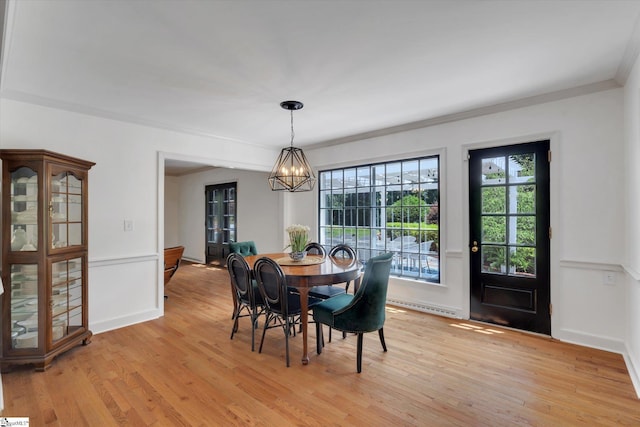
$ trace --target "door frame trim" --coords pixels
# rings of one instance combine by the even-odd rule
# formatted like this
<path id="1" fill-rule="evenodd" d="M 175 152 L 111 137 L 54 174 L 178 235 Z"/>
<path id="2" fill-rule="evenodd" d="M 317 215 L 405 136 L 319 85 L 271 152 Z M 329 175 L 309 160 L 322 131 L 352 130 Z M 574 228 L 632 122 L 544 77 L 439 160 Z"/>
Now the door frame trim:
<path id="1" fill-rule="evenodd" d="M 553 230 L 559 223 L 559 212 L 557 208 L 560 195 L 557 180 L 559 176 L 559 161 L 553 161 L 561 156 L 561 151 L 560 147 L 561 135 L 560 131 L 552 131 L 502 139 L 490 140 L 461 144 L 462 154 L 462 181 L 461 192 L 462 202 L 461 206 L 462 212 L 462 265 L 466 266 L 462 273 L 463 285 L 462 294 L 463 300 L 461 306 L 465 318 L 470 319 L 471 280 L 470 271 L 470 256 L 468 245 L 470 240 L 469 213 L 469 198 L 470 194 L 469 181 L 469 152 L 478 149 L 492 148 L 525 143 L 541 140 L 549 140 L 550 149 L 552 153 L 552 160 L 549 166 L 549 199 L 550 225 Z M 558 287 L 553 285 L 558 283 L 559 268 L 557 256 L 560 252 L 557 238 L 551 238 L 550 243 L 550 284 L 550 304 L 559 300 L 560 294 Z M 550 336 L 554 338 L 554 331 L 559 330 L 558 317 L 551 315 L 551 331 Z"/>

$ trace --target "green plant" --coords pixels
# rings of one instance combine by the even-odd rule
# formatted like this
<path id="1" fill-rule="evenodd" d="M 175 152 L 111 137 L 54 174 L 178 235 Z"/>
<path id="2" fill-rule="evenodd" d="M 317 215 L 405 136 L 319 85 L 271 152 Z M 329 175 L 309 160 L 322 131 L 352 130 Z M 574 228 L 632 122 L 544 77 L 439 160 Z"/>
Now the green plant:
<path id="1" fill-rule="evenodd" d="M 303 252 L 308 242 L 308 235 L 310 228 L 304 225 L 295 224 L 290 226 L 286 230 L 289 235 L 290 244 L 284 249 L 286 249 L 290 247 L 292 252 Z"/>

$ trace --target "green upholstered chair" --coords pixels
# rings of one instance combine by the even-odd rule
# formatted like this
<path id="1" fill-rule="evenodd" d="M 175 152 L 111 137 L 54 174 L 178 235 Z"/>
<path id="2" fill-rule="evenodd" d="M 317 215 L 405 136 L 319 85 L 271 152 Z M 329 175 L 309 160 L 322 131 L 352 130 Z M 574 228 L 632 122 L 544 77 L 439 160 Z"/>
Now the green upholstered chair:
<path id="1" fill-rule="evenodd" d="M 234 289 L 237 303 L 233 315 L 233 324 L 230 339 L 233 339 L 234 335 L 238 329 L 238 320 L 242 317 L 250 317 L 252 328 L 251 335 L 251 350 L 254 351 L 255 331 L 258 322 L 258 318 L 264 311 L 264 303 L 256 283 L 252 278 L 252 273 L 250 268 L 244 258 L 238 253 L 231 253 L 227 259 L 227 268 L 229 272 L 232 285 Z"/>
<path id="2" fill-rule="evenodd" d="M 251 255 L 257 255 L 258 253 L 255 243 L 252 241 L 244 241 L 242 242 L 230 242 L 229 247 L 230 253 L 238 253 L 244 257 Z"/>
<path id="3" fill-rule="evenodd" d="M 344 287 L 331 285 L 327 286 L 315 286 L 309 289 L 309 295 L 316 298 L 327 299 L 342 294 L 347 293 L 349 288 L 350 282 L 347 282 Z M 356 259 L 357 255 L 354 249 L 350 246 L 346 244 L 338 244 L 329 250 L 329 256 L 348 259 Z M 329 331 L 329 343 L 332 339 L 332 333 L 330 328 Z M 343 338 L 346 338 L 346 333 L 343 333 Z"/>
<path id="4" fill-rule="evenodd" d="M 322 324 L 327 324 L 330 328 L 357 334 L 357 372 L 361 373 L 363 333 L 378 331 L 383 350 L 388 351 L 384 340 L 383 327 L 385 319 L 385 307 L 389 276 L 393 253 L 386 253 L 369 259 L 366 264 L 363 281 L 354 295 L 344 294 L 333 297 L 316 304 L 313 308 L 313 318 L 316 324 L 317 354 L 322 353 Z"/>

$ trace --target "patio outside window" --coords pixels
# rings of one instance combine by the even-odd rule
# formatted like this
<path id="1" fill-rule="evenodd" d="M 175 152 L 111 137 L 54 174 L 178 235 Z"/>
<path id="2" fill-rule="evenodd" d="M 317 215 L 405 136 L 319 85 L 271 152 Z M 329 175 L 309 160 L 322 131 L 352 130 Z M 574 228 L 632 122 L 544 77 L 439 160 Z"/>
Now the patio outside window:
<path id="1" fill-rule="evenodd" d="M 321 171 L 319 175 L 319 229 L 320 243 L 328 248 L 340 243 L 346 243 L 354 248 L 363 262 L 374 256 L 386 252 L 394 252 L 392 274 L 439 283 L 440 279 L 439 257 L 440 249 L 439 205 L 439 155 L 419 158 Z"/>

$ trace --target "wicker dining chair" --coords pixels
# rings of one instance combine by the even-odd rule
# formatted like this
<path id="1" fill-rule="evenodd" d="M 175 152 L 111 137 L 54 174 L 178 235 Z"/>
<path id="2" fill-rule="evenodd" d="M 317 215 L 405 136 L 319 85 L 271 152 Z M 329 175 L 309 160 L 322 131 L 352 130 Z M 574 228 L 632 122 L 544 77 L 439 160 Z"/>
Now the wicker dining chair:
<path id="1" fill-rule="evenodd" d="M 254 351 L 255 341 L 255 329 L 257 328 L 259 316 L 264 313 L 264 302 L 255 282 L 252 278 L 252 273 L 250 268 L 243 256 L 239 253 L 231 253 L 227 259 L 227 267 L 235 294 L 237 303 L 235 307 L 232 319 L 233 323 L 230 339 L 233 339 L 234 335 L 238 329 L 238 320 L 242 317 L 249 317 L 251 320 L 251 350 Z"/>
<path id="2" fill-rule="evenodd" d="M 265 307 L 266 316 L 259 348 L 259 353 L 261 353 L 263 348 L 264 340 L 267 329 L 278 328 L 282 328 L 285 336 L 286 367 L 290 367 L 289 348 L 289 336 L 295 332 L 296 317 L 309 315 L 301 312 L 300 298 L 299 294 L 294 294 L 290 292 L 286 282 L 286 278 L 281 268 L 274 260 L 264 257 L 260 257 L 254 264 L 253 273 L 263 300 Z M 310 309 L 322 300 L 316 298 L 309 297 L 308 305 Z"/>

